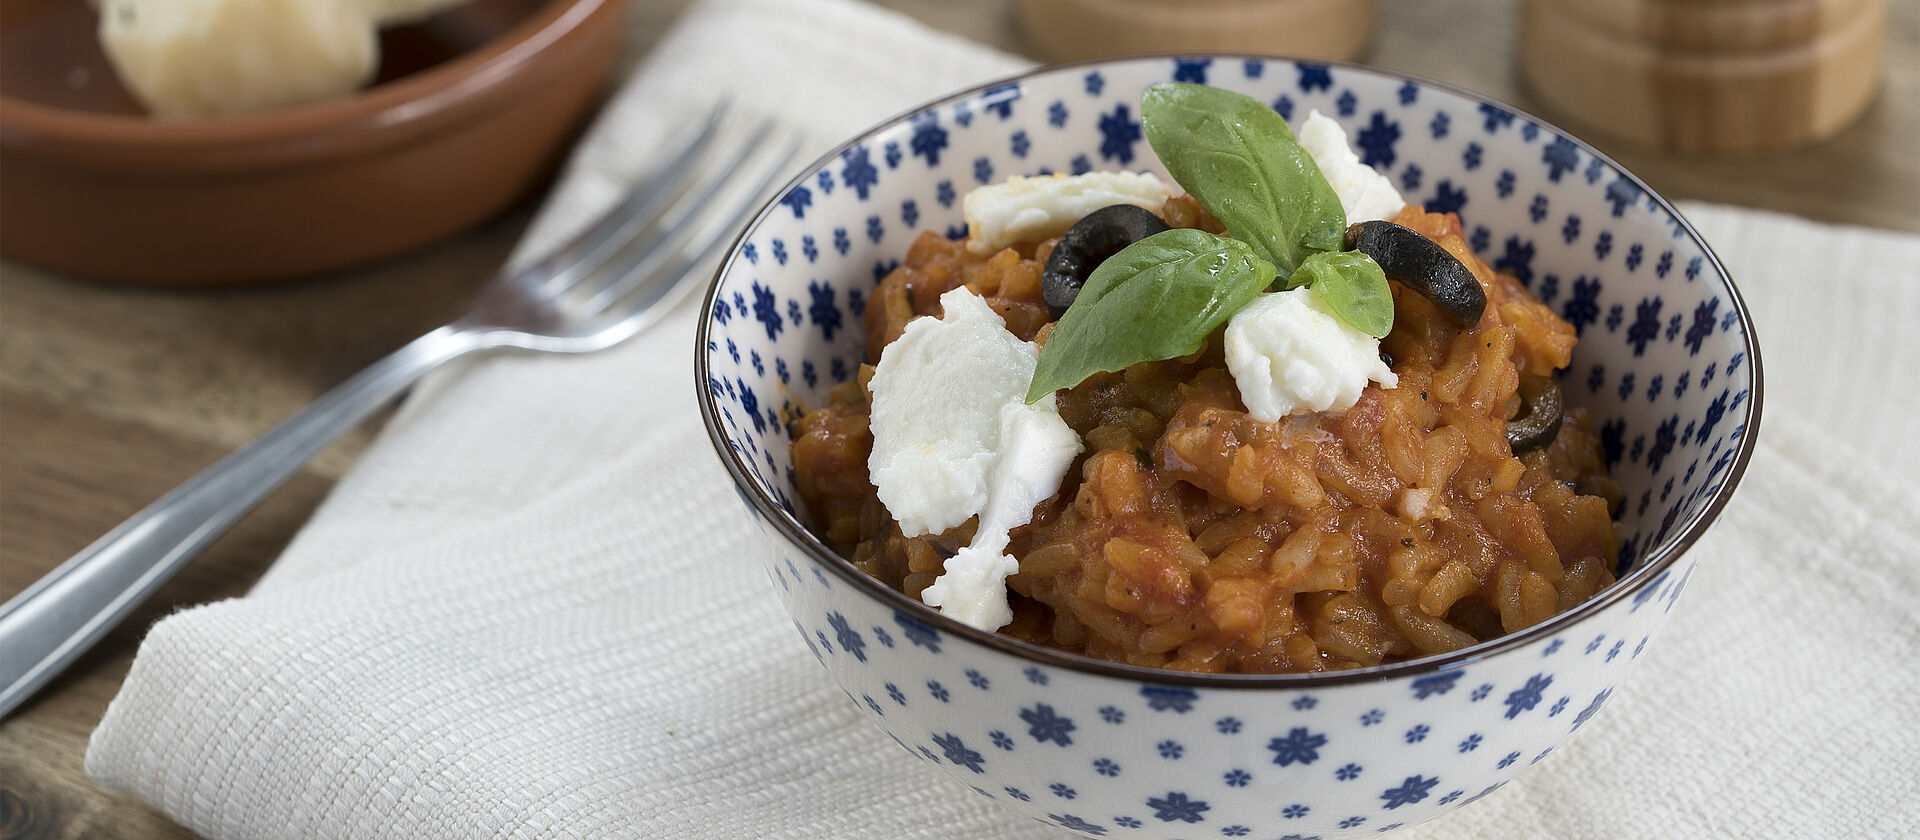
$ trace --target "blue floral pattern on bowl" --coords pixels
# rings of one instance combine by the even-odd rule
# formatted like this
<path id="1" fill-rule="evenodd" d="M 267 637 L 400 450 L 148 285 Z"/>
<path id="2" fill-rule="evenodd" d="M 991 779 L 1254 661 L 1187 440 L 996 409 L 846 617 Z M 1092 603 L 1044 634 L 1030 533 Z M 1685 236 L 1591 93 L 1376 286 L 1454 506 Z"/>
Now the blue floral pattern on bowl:
<path id="1" fill-rule="evenodd" d="M 1748 317 L 1726 272 L 1671 206 L 1589 146 L 1528 116 L 1461 91 L 1368 68 L 1257 57 L 1133 58 L 1048 69 L 948 97 L 872 130 L 813 165 L 747 229 L 710 290 L 697 356 L 708 426 L 766 539 L 767 572 L 807 645 L 857 706 L 907 750 L 984 796 L 1040 819 L 1094 837 L 1350 837 L 1415 824 L 1489 794 L 1547 755 L 1594 716 L 1647 647 L 1686 583 L 1694 561 L 1683 553 L 1722 508 L 1750 453 L 1762 382 Z M 1172 80 L 1220 85 L 1258 97 L 1295 122 L 1316 108 L 1344 125 L 1364 162 L 1390 175 L 1410 201 L 1460 214 L 1473 247 L 1498 269 L 1511 272 L 1579 331 L 1581 342 L 1561 384 L 1570 403 L 1593 410 L 1611 473 L 1628 491 L 1620 584 L 1580 608 L 1534 628 L 1451 655 L 1330 675 L 1200 677 L 1099 663 L 964 628 L 863 576 L 807 535 L 793 483 L 787 424 L 859 369 L 866 297 L 923 229 L 964 237 L 959 196 L 1010 175 L 1126 168 L 1166 175 L 1141 134 L 1137 99 L 1147 85 Z"/>

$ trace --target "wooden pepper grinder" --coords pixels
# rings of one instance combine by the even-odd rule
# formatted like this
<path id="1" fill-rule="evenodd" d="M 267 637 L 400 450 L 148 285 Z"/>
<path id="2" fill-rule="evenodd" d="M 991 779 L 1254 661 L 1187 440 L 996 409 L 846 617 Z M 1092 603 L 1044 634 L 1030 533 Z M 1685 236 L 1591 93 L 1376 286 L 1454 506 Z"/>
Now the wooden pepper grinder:
<path id="1" fill-rule="evenodd" d="M 1329 59 L 1356 59 L 1368 48 L 1378 13 L 1378 0 L 1020 0 L 1019 18 L 1024 31 L 1051 61 L 1066 61 L 1108 56 L 1192 50 L 1280 54 Z"/>
<path id="2" fill-rule="evenodd" d="M 1887 18 L 1887 0 L 1521 0 L 1520 72 L 1532 94 L 1554 107 L 1556 119 L 1660 149 L 1682 153 L 1755 154 L 1786 150 L 1830 138 L 1857 118 L 1869 104 L 1878 85 L 1880 52 Z"/>

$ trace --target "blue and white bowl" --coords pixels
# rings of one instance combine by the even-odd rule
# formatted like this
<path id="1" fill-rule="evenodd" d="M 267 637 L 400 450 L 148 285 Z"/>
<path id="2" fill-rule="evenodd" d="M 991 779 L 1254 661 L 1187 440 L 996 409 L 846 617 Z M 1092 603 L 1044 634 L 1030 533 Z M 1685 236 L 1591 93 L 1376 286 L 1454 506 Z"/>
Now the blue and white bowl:
<path id="1" fill-rule="evenodd" d="M 769 579 L 809 647 L 856 705 L 904 748 L 982 796 L 1089 837 L 1355 837 L 1422 822 L 1487 795 L 1543 759 L 1600 711 L 1664 623 L 1695 562 L 1687 551 L 1719 516 L 1753 452 L 1762 380 L 1750 319 L 1725 269 L 1671 205 L 1587 144 L 1512 108 L 1445 85 L 1364 67 L 1259 56 L 1140 57 L 1043 69 L 943 98 L 870 129 L 810 167 L 740 237 L 709 292 L 696 355 L 705 425 L 761 533 Z M 1126 168 L 1166 174 L 1142 136 L 1137 105 L 1145 87 L 1163 81 L 1203 82 L 1248 93 L 1295 121 L 1314 107 L 1345 126 L 1365 162 L 1389 174 L 1410 201 L 1461 215 L 1472 246 L 1578 328 L 1581 340 L 1562 385 L 1568 401 L 1594 411 L 1612 474 L 1628 491 L 1620 582 L 1579 607 L 1533 628 L 1444 656 L 1322 675 L 1204 676 L 1129 667 L 1037 647 L 963 626 L 862 574 L 809 534 L 794 486 L 786 422 L 854 374 L 863 356 L 861 317 L 869 292 L 923 228 L 964 236 L 959 195 L 1010 175 Z"/>

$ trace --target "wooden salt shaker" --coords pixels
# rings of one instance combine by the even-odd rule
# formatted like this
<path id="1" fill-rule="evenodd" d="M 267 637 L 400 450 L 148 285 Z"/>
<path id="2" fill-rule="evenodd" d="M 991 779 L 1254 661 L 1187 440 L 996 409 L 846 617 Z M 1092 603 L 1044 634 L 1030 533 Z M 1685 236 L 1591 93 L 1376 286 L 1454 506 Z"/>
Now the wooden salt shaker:
<path id="1" fill-rule="evenodd" d="M 1051 61 L 1067 61 L 1107 56 L 1184 51 L 1213 51 L 1292 55 L 1311 58 L 1356 59 L 1368 48 L 1378 13 L 1378 0 L 1021 0 L 1018 16 L 1025 32 Z"/>
<path id="2" fill-rule="evenodd" d="M 1532 94 L 1554 107 L 1556 120 L 1660 149 L 1686 153 L 1760 154 L 1811 144 L 1836 134 L 1863 113 L 1877 88 L 1881 47 L 1887 16 L 1886 0 L 1521 0 L 1520 72 Z"/>

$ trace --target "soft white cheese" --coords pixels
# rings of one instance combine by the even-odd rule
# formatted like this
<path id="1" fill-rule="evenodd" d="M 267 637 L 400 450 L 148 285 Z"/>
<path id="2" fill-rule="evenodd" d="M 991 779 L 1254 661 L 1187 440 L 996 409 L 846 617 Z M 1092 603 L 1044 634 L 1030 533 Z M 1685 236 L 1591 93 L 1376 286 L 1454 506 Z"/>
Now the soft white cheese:
<path id="1" fill-rule="evenodd" d="M 1350 145 L 1346 133 L 1336 121 L 1312 109 L 1296 133 L 1298 142 L 1310 155 L 1340 199 L 1349 224 L 1365 221 L 1391 219 L 1406 203 L 1387 177 L 1361 161 Z"/>
<path id="2" fill-rule="evenodd" d="M 1029 406 L 1023 401 L 1038 358 L 1038 347 L 1013 336 L 982 298 L 963 287 L 942 295 L 943 318 L 916 318 L 884 351 L 869 385 L 872 396 L 870 426 L 875 441 L 868 468 L 879 497 L 908 537 L 941 532 L 980 515 L 973 543 L 946 561 L 944 573 L 923 593 L 923 601 L 972 626 L 992 632 L 1012 620 L 1004 579 L 1018 570 L 1017 560 L 1004 554 L 1010 530 L 1029 521 L 1034 506 L 1054 494 L 1081 445 L 1077 435 L 1059 417 L 1052 394 Z"/>
<path id="3" fill-rule="evenodd" d="M 99 34 L 105 53 L 128 88 L 157 116 L 169 118 L 201 117 L 261 110 L 343 94 L 372 80 L 378 57 L 377 33 L 361 4 L 288 0 L 107 0 L 101 10 Z"/>
<path id="4" fill-rule="evenodd" d="M 1257 420 L 1273 423 L 1294 412 L 1342 411 L 1356 403 L 1369 379 L 1389 388 L 1397 386 L 1397 377 L 1379 357 L 1379 340 L 1352 328 L 1336 317 L 1318 292 L 1309 286 L 1283 292 L 1264 294 L 1233 315 L 1225 331 L 1226 362 L 1249 413 Z"/>
<path id="5" fill-rule="evenodd" d="M 104 0 L 101 4 L 99 35 L 104 51 L 125 85 L 159 118 L 193 118 L 267 110 L 344 95 L 372 81 L 379 60 L 378 26 L 414 21 L 466 0 L 167 0 Z"/>
<path id="6" fill-rule="evenodd" d="M 1150 173 L 1114 172 L 1091 172 L 1073 176 L 1061 175 L 1009 178 L 1003 183 L 976 188 L 963 197 L 963 215 L 969 227 L 968 249 L 978 255 L 989 255 L 1018 242 L 1039 240 L 1065 233 L 1076 222 L 1097 209 L 1116 204 L 1127 204 L 1158 212 L 1171 194 L 1166 184 Z"/>

